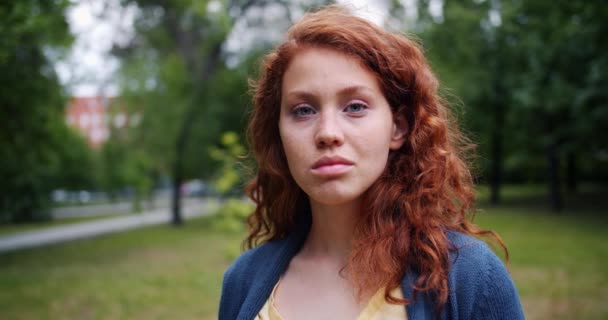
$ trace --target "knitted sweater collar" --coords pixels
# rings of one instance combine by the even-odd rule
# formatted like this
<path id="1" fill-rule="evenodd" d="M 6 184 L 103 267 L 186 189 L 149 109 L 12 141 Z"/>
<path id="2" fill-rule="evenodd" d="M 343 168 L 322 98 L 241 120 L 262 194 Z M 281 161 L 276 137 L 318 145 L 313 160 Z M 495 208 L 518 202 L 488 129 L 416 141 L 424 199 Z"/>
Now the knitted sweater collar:
<path id="1" fill-rule="evenodd" d="M 310 229 L 311 221 L 310 217 L 307 217 L 298 222 L 299 228 L 284 239 L 266 244 L 273 246 L 272 255 L 268 257 L 268 264 L 264 267 L 259 269 L 252 281 L 248 296 L 238 315 L 237 319 L 254 319 L 257 314 L 268 298 L 273 288 L 287 268 L 292 258 L 297 254 L 304 242 Z M 430 319 L 434 317 L 434 313 L 430 306 L 428 294 L 418 293 L 413 301 L 405 307 L 409 319 Z M 404 298 L 410 299 L 414 298 L 413 291 L 413 285 L 418 275 L 413 271 L 409 271 L 403 277 L 401 283 Z"/>

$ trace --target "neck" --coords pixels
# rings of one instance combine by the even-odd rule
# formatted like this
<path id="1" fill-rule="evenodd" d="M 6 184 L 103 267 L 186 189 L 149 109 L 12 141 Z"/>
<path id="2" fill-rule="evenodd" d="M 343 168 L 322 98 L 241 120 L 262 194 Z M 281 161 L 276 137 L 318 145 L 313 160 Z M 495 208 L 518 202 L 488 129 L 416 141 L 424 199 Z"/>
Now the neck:
<path id="1" fill-rule="evenodd" d="M 311 201 L 312 224 L 310 231 L 301 251 L 301 254 L 312 257 L 334 260 L 340 263 L 345 263 L 351 251 L 356 218 L 359 213 L 361 205 L 360 201 L 356 201 L 346 204 L 332 206 L 321 204 Z"/>

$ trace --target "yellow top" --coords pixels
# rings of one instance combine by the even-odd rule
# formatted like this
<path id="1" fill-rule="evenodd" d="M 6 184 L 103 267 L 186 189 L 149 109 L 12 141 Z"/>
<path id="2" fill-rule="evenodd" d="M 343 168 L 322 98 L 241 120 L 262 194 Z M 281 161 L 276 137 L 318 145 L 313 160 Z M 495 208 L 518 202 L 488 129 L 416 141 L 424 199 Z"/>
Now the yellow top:
<path id="1" fill-rule="evenodd" d="M 384 298 L 384 288 L 382 288 L 374 294 L 356 320 L 372 320 L 407 319 L 405 307 L 402 305 L 389 304 Z M 258 314 L 255 320 L 285 320 L 279 313 L 274 304 L 274 296 L 278 283 L 276 284 L 270 296 Z M 393 297 L 403 298 L 401 287 L 397 287 L 391 292 Z"/>

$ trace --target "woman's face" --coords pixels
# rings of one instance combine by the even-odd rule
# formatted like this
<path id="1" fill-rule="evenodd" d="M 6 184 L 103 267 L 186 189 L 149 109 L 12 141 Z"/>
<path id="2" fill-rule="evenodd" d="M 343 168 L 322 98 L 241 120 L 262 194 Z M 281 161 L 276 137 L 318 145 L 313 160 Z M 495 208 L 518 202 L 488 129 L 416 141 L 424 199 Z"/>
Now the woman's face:
<path id="1" fill-rule="evenodd" d="M 318 48 L 306 48 L 295 55 L 283 77 L 279 126 L 281 139 L 290 171 L 296 182 L 310 198 L 314 202 L 326 205 L 341 205 L 359 199 L 362 195 L 382 173 L 386 165 L 390 149 L 398 149 L 403 144 L 404 134 L 396 124 L 389 106 L 373 73 L 362 67 L 357 60 L 334 50 Z"/>

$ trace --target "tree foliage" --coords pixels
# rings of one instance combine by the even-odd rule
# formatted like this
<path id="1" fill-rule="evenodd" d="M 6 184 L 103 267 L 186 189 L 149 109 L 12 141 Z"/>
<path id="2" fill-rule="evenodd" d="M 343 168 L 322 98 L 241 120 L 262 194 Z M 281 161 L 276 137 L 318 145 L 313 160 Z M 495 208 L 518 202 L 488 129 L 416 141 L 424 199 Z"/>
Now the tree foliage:
<path id="1" fill-rule="evenodd" d="M 83 139 L 66 126 L 64 114 L 65 97 L 50 60 L 59 57 L 72 41 L 64 15 L 68 1 L 33 1 L 5 1 L 0 4 L 0 87 L 0 181 L 0 222 L 15 221 L 26 221 L 45 218 L 51 189 L 60 187 L 77 188 L 92 184 L 88 172 L 91 156 Z"/>
<path id="2" fill-rule="evenodd" d="M 493 198 L 497 203 L 499 187 L 503 180 L 517 181 L 533 179 L 547 182 L 550 190 L 552 207 L 558 211 L 562 205 L 562 181 L 565 173 L 570 189 L 574 190 L 579 176 L 590 175 L 606 161 L 604 155 L 608 149 L 606 135 L 603 130 L 608 122 L 606 103 L 608 72 L 606 65 L 606 36 L 608 8 L 599 1 L 580 1 L 558 2 L 545 0 L 527 1 L 503 1 L 445 0 L 442 18 L 437 19 L 426 13 L 424 5 L 419 23 L 423 26 L 422 37 L 435 66 L 446 83 L 462 98 L 467 109 L 466 120 L 469 127 L 480 138 L 482 158 L 489 161 L 483 176 L 493 185 Z"/>
<path id="3" fill-rule="evenodd" d="M 236 24 L 241 23 L 261 29 L 257 37 L 266 33 L 263 28 L 269 19 L 286 30 L 291 9 L 303 6 L 297 2 L 252 0 L 242 1 L 174 1 L 130 0 L 123 3 L 138 6 L 140 13 L 135 22 L 135 37 L 128 45 L 114 48 L 114 53 L 122 59 L 122 99 L 132 108 L 144 107 L 143 118 L 136 140 L 150 159 L 151 166 L 160 173 L 171 176 L 173 185 L 173 224 L 181 224 L 179 188 L 183 181 L 190 178 L 203 178 L 215 176 L 215 171 L 221 168 L 221 164 L 210 155 L 209 147 L 217 144 L 222 133 L 228 131 L 241 132 L 246 120 L 246 108 L 248 104 L 247 83 L 249 67 L 254 61 L 251 57 L 268 43 L 263 40 L 249 49 L 252 55 L 227 53 L 227 40 Z M 275 10 L 273 15 L 266 14 L 266 9 Z M 226 63 L 231 58 L 237 63 Z M 282 11 L 281 15 L 276 15 L 277 10 Z M 257 36 L 252 31 L 249 36 Z"/>

